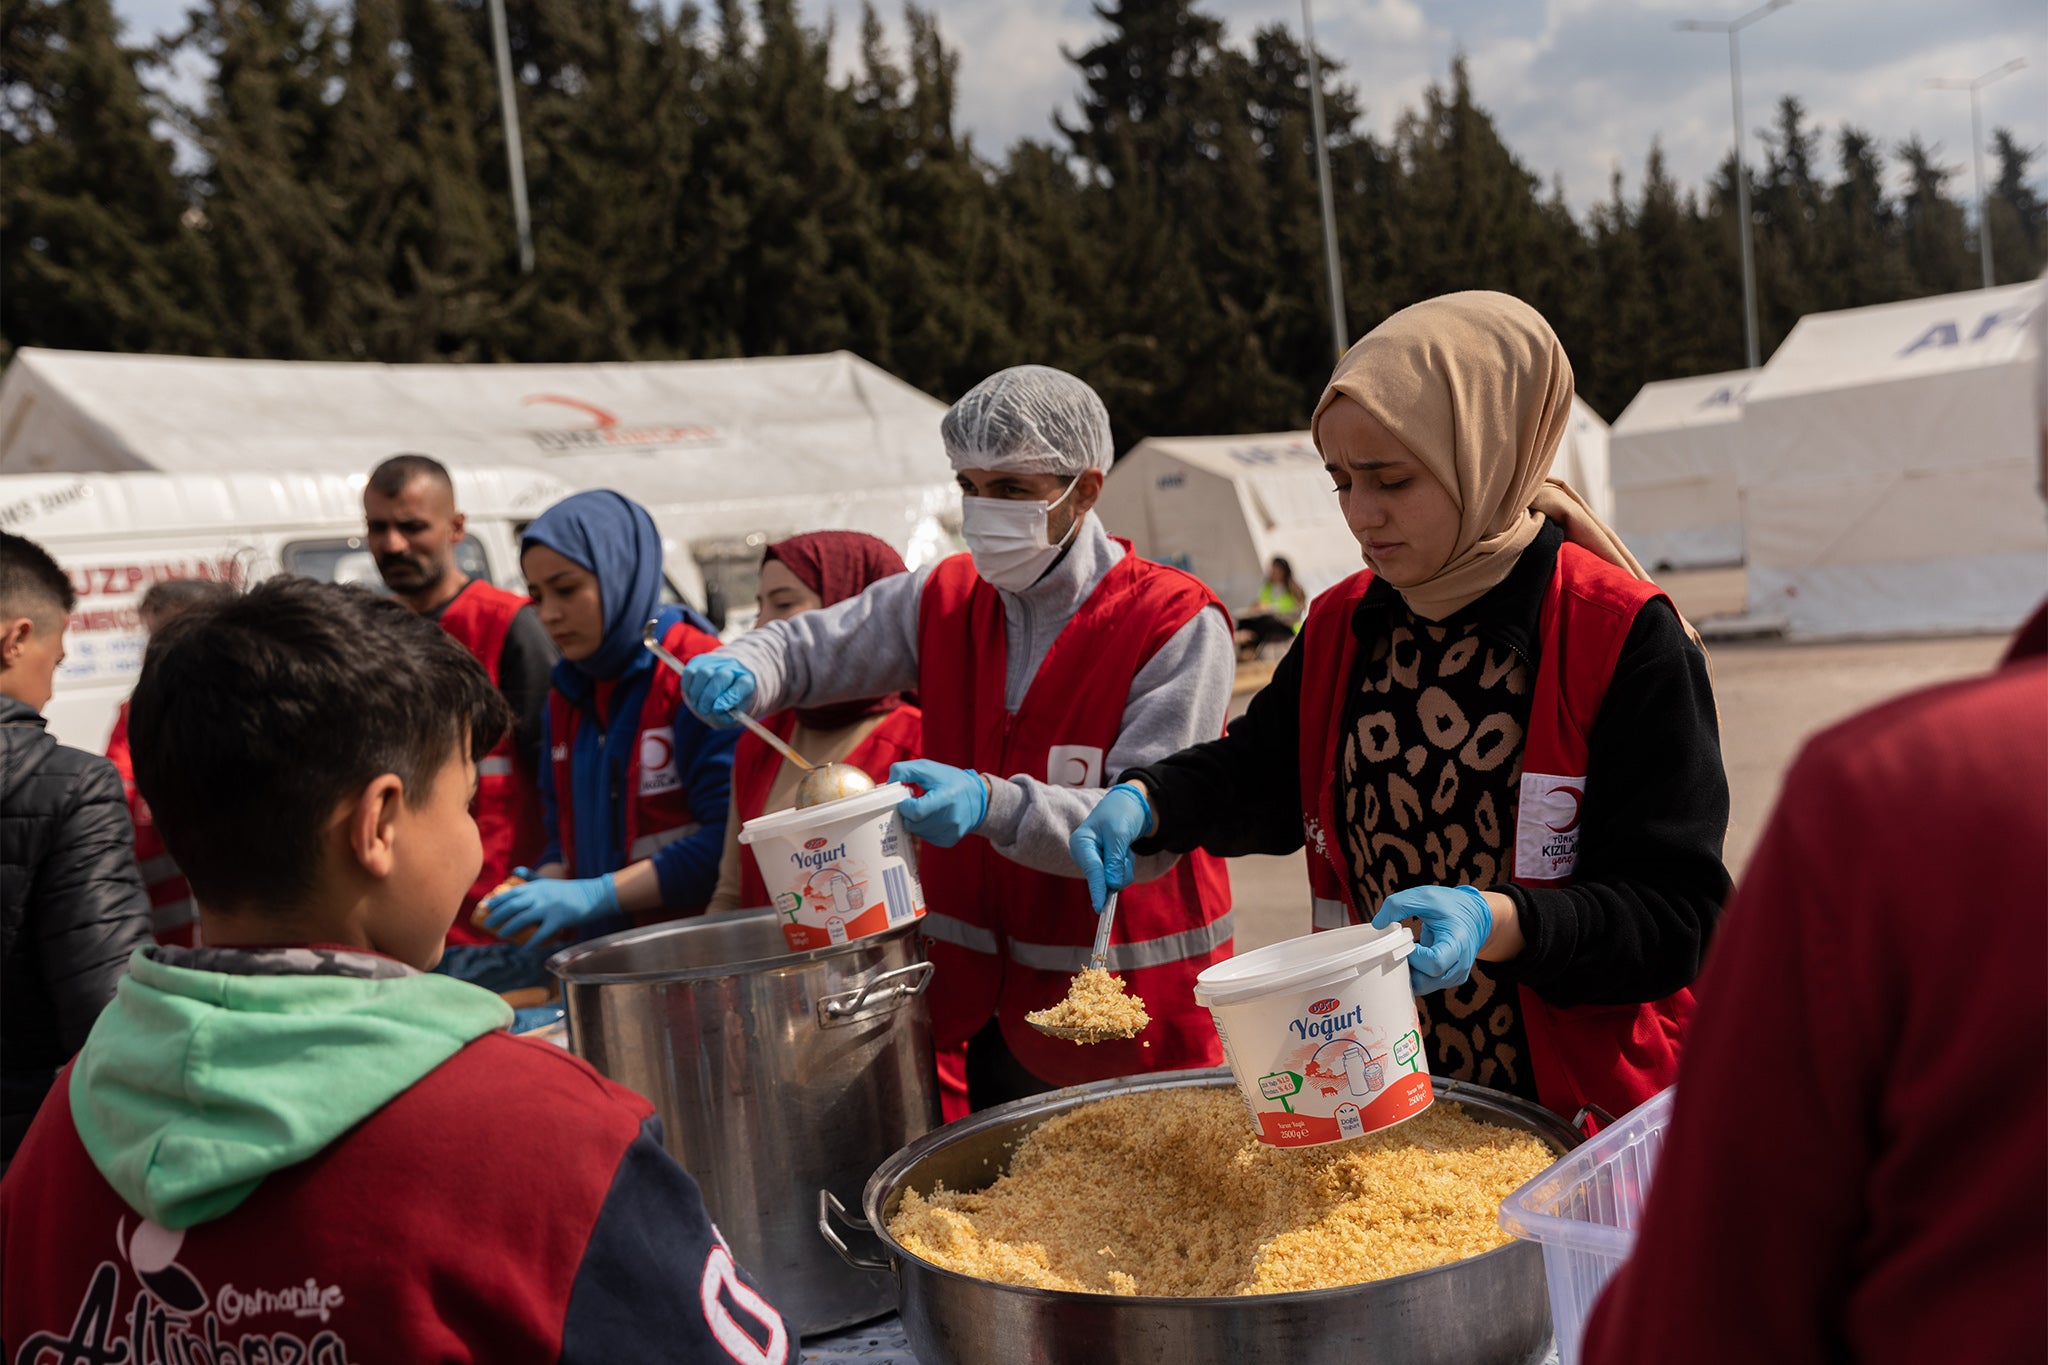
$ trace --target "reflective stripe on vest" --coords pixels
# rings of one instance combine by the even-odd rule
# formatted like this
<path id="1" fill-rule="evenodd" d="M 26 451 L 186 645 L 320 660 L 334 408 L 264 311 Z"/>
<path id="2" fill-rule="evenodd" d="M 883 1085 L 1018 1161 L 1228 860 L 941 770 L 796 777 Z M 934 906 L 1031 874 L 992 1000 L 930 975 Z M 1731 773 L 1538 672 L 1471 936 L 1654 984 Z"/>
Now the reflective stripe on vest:
<path id="1" fill-rule="evenodd" d="M 1112 971 L 1131 971 L 1204 956 L 1231 939 L 1234 912 L 1226 911 L 1207 924 L 1157 938 L 1109 946 L 1106 965 Z M 1093 947 L 1040 944 L 1011 939 L 1008 944 L 1008 957 L 1017 964 L 1039 970 L 1078 973 L 1089 966 Z"/>
<path id="2" fill-rule="evenodd" d="M 153 884 L 181 875 L 178 867 L 173 859 L 166 853 L 145 859 L 140 865 L 140 873 L 145 884 Z"/>
<path id="3" fill-rule="evenodd" d="M 488 756 L 477 764 L 476 770 L 479 778 L 488 777 L 511 777 L 515 771 L 511 757 Z"/>
<path id="4" fill-rule="evenodd" d="M 994 932 L 927 908 L 926 914 L 918 921 L 922 932 L 928 937 L 966 950 L 993 956 L 999 952 L 999 942 Z"/>
<path id="5" fill-rule="evenodd" d="M 1318 932 L 1347 926 L 1350 922 L 1347 908 L 1341 900 L 1315 896 L 1312 907 L 1312 929 Z"/>
<path id="6" fill-rule="evenodd" d="M 665 830 L 640 836 L 634 839 L 628 850 L 629 861 L 637 861 L 650 857 L 656 852 L 672 843 L 696 833 L 703 827 L 695 822 Z"/>
<path id="7" fill-rule="evenodd" d="M 150 911 L 153 930 L 160 934 L 192 923 L 196 917 L 196 902 L 189 897 L 165 904 L 153 906 Z"/>

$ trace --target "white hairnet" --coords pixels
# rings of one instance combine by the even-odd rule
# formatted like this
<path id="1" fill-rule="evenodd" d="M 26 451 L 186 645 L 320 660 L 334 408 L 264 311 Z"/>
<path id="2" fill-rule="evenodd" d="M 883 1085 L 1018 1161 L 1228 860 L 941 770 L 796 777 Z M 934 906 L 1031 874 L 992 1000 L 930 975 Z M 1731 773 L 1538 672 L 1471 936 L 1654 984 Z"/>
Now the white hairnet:
<path id="1" fill-rule="evenodd" d="M 1114 451 L 1106 406 L 1090 385 L 1072 374 L 1047 366 L 1027 365 L 1004 369 L 982 381 L 951 407 L 942 422 L 942 437 L 954 470 L 974 468 L 1024 474 L 1046 473 L 1072 476 L 1089 469 L 1109 469 Z"/>

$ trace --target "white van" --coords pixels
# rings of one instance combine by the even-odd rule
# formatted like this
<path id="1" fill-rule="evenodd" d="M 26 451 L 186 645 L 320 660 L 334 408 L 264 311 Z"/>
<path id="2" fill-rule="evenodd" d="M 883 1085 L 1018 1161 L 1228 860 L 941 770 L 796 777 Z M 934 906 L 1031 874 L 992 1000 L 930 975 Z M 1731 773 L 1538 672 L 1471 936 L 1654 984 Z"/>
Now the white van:
<path id="1" fill-rule="evenodd" d="M 95 752 L 103 750 L 118 709 L 140 670 L 145 640 L 137 615 L 138 602 L 154 581 L 198 576 L 248 585 L 281 572 L 383 589 L 363 536 L 362 492 L 368 471 L 355 475 L 320 472 L 191 474 L 97 473 L 0 476 L 0 528 L 43 544 L 67 571 L 77 596 L 48 718 L 51 731 L 62 742 Z M 452 469 L 458 505 L 467 516 L 467 534 L 456 555 L 467 574 L 523 594 L 525 587 L 518 561 L 519 536 L 526 524 L 575 488 L 545 473 L 518 467 L 472 467 Z M 702 601 L 703 584 L 687 554 L 668 548 L 669 569 Z M 667 597 L 682 597 L 671 580 Z"/>

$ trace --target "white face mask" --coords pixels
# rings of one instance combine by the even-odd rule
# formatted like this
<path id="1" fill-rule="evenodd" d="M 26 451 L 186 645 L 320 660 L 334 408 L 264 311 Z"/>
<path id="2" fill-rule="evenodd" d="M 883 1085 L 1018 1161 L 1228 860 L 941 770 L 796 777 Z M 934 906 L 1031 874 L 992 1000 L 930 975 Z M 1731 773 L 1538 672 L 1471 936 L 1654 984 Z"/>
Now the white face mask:
<path id="1" fill-rule="evenodd" d="M 1078 475 L 1061 495 L 1050 504 L 985 497 L 964 497 L 962 508 L 962 532 L 980 577 L 996 588 L 1012 592 L 1023 592 L 1043 576 L 1078 530 L 1080 517 L 1058 545 L 1049 542 L 1048 511 L 1064 502 L 1078 484 Z"/>

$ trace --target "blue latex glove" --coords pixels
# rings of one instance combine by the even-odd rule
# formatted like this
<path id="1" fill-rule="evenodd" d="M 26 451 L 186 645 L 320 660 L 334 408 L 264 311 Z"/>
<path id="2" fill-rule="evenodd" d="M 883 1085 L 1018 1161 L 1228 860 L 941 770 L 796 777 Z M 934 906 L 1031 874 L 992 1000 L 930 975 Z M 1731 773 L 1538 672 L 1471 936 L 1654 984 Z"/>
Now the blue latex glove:
<path id="1" fill-rule="evenodd" d="M 981 776 L 975 771 L 927 760 L 912 760 L 892 764 L 888 780 L 921 788 L 924 794 L 906 799 L 897 806 L 909 834 L 941 847 L 951 847 L 980 827 L 987 814 L 988 791 Z"/>
<path id="2" fill-rule="evenodd" d="M 563 933 L 585 927 L 603 916 L 618 911 L 619 905 L 612 875 L 574 880 L 535 878 L 529 869 L 519 868 L 514 875 L 529 878 L 525 883 L 487 897 L 485 927 L 505 939 L 531 926 L 537 930 L 529 945 L 538 945 Z"/>
<path id="3" fill-rule="evenodd" d="M 732 713 L 745 708 L 758 692 L 758 683 L 751 670 L 733 658 L 715 654 L 704 654 L 688 660 L 682 675 L 682 694 L 691 711 L 714 728 L 730 728 L 739 723 Z"/>
<path id="4" fill-rule="evenodd" d="M 1423 995 L 1465 983 L 1480 950 L 1492 933 L 1493 915 L 1483 893 L 1467 884 L 1453 887 L 1428 886 L 1405 889 L 1386 898 L 1371 923 L 1382 930 L 1402 920 L 1418 919 L 1422 922 L 1418 945 L 1408 959 L 1413 993 Z"/>
<path id="5" fill-rule="evenodd" d="M 1132 783 L 1120 783 L 1112 787 L 1069 838 L 1069 854 L 1086 878 L 1093 906 L 1099 914 L 1110 890 L 1122 890 L 1134 881 L 1135 861 L 1130 847 L 1152 829 L 1153 814 L 1143 791 Z"/>

